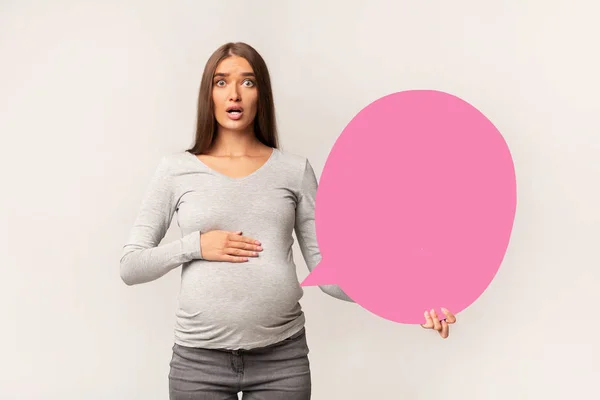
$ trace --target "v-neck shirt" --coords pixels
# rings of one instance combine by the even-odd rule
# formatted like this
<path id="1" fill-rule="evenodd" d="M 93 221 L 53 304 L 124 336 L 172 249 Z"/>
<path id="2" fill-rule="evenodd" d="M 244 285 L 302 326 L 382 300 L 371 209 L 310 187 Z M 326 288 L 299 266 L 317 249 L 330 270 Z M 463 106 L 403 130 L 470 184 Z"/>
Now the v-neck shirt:
<path id="1" fill-rule="evenodd" d="M 153 281 L 181 266 L 181 283 L 175 321 L 175 342 L 183 346 L 216 349 L 247 349 L 274 344 L 300 331 L 306 321 L 300 302 L 304 292 L 298 281 L 292 250 L 295 232 L 302 255 L 310 271 L 322 260 L 316 238 L 314 212 L 318 183 L 313 169 L 307 158 L 274 148 L 266 162 L 245 177 L 231 177 L 212 169 L 190 152 L 171 153 L 162 157 L 146 190 L 139 210 L 124 247 L 121 262 L 121 277 L 128 284 L 139 284 Z M 213 230 L 242 231 L 244 235 L 260 241 L 264 249 L 245 263 L 217 262 L 203 259 L 200 243 L 200 233 Z M 161 243 L 175 217 L 181 233 L 181 238 L 167 243 Z M 352 301 L 336 284 L 320 287 L 327 294 L 346 301 Z"/>

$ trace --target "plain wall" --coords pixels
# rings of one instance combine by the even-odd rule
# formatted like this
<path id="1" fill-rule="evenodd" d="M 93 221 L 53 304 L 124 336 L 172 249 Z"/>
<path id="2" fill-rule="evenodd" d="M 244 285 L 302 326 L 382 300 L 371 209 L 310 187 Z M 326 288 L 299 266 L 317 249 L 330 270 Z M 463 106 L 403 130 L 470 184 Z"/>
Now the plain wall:
<path id="1" fill-rule="evenodd" d="M 5 1 L 0 2 L 0 169 L 2 176 L 0 258 L 1 269 L 0 398 L 10 400 L 166 399 L 179 269 L 152 283 L 127 288 L 118 275 L 121 250 L 137 211 L 144 191 L 161 155 L 186 148 L 193 140 L 197 91 L 204 64 L 212 51 L 227 41 L 246 41 L 265 57 L 272 76 L 283 149 L 308 157 L 319 176 L 329 151 L 346 124 L 360 109 L 380 97 L 396 91 L 419 88 L 443 90 L 463 98 L 481 110 L 502 132 L 514 157 L 518 183 L 518 209 L 509 250 L 497 276 L 484 294 L 459 316 L 448 340 L 417 326 L 395 324 L 370 314 L 359 306 L 330 298 L 315 287 L 306 288 L 302 304 L 306 313 L 315 399 L 570 399 L 597 394 L 600 321 L 598 317 L 600 197 L 600 101 L 597 1 L 379 1 L 174 1 Z M 308 274 L 299 249 L 295 247 L 299 280 Z M 179 237 L 175 225 L 164 241 Z"/>

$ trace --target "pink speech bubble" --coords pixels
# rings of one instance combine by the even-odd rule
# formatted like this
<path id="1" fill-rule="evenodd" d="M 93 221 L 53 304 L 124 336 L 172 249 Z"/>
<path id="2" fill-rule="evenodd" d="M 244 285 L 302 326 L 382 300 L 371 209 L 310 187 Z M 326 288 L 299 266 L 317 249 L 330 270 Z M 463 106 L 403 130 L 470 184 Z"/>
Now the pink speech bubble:
<path id="1" fill-rule="evenodd" d="M 392 94 L 376 100 L 358 113 L 342 132 L 329 155 L 320 179 L 315 212 L 317 234 L 322 260 L 300 285 L 305 286 L 337 284 L 355 301 L 370 312 L 392 321 L 411 324 L 424 323 L 423 311 L 444 307 L 456 314 L 468 307 L 484 292 L 498 271 L 508 246 L 516 210 L 516 176 L 510 152 L 501 134 L 483 114 L 466 102 L 452 95 L 432 90 L 412 90 Z"/>

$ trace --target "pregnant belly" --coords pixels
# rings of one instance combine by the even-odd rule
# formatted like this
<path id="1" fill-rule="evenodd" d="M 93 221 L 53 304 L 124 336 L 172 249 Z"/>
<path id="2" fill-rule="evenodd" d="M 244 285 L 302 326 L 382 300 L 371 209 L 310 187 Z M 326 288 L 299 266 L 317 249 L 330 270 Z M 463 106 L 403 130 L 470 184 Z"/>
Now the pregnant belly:
<path id="1" fill-rule="evenodd" d="M 200 260 L 185 266 L 183 270 L 179 300 L 179 312 L 188 318 L 192 318 L 207 325 L 224 325 L 235 326 L 253 324 L 264 327 L 275 326 L 295 317 L 299 311 L 298 302 L 303 294 L 299 284 L 293 262 L 278 260 L 253 259 L 246 263 L 211 262 Z"/>

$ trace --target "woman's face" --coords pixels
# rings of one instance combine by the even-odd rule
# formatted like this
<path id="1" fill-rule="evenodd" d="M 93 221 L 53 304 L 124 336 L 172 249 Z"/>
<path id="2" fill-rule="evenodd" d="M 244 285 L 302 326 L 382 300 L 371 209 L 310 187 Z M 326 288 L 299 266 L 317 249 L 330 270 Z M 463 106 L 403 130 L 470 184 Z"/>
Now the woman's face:
<path id="1" fill-rule="evenodd" d="M 244 58 L 236 56 L 231 56 L 221 61 L 217 67 L 213 79 L 212 97 L 214 105 L 215 118 L 221 127 L 228 130 L 241 131 L 245 131 L 252 128 L 257 109 L 258 93 L 254 72 L 247 60 Z"/>

